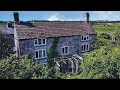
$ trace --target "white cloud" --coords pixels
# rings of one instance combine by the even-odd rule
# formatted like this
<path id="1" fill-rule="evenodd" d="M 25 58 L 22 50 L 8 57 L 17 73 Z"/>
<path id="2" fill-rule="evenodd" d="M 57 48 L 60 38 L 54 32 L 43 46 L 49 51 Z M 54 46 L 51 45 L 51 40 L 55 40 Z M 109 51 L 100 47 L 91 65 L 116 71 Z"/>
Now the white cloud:
<path id="1" fill-rule="evenodd" d="M 111 11 L 98 11 L 94 12 L 96 13 L 98 17 L 102 18 L 104 20 L 111 18 L 112 18 L 112 16 L 113 12 Z"/>
<path id="2" fill-rule="evenodd" d="M 60 20 L 59 15 L 59 13 L 56 13 L 54 14 L 47 19 L 47 20 L 52 21 L 56 21 Z"/>

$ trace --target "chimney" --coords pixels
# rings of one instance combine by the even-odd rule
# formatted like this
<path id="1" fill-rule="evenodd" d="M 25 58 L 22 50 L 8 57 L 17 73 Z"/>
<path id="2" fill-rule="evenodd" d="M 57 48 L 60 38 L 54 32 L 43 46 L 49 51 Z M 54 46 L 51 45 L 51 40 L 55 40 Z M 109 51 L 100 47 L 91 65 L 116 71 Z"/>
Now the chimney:
<path id="1" fill-rule="evenodd" d="M 12 23 L 8 22 L 7 23 L 7 28 L 12 28 Z"/>
<path id="2" fill-rule="evenodd" d="M 18 12 L 14 12 L 13 14 L 14 16 L 14 20 L 15 22 L 19 22 L 19 13 Z"/>
<path id="3" fill-rule="evenodd" d="M 86 20 L 87 18 L 86 22 L 89 23 L 89 13 L 87 11 L 86 16 L 87 17 Z"/>

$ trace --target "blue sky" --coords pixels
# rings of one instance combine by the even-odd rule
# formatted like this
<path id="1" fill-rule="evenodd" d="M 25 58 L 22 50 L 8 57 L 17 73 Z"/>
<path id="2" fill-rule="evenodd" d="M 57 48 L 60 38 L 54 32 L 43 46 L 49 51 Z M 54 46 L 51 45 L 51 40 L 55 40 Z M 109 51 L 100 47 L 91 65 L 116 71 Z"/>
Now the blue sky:
<path id="1" fill-rule="evenodd" d="M 88 12 L 90 13 L 90 20 L 120 20 L 120 11 L 16 11 L 19 12 L 19 17 L 20 21 L 35 20 L 45 20 L 54 21 L 58 20 L 65 21 L 77 21 L 86 20 L 85 17 L 85 13 Z M 12 21 L 14 20 L 13 16 L 13 12 L 15 11 L 0 11 L 0 21 Z"/>

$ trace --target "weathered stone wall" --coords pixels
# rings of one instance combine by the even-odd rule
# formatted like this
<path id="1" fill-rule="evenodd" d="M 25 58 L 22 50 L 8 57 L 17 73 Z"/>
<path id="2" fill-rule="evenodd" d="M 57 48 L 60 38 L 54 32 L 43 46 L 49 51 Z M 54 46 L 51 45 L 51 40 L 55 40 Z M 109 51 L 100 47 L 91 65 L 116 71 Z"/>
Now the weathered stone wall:
<path id="1" fill-rule="evenodd" d="M 64 46 L 69 46 L 69 55 L 65 55 L 68 56 L 70 56 L 74 54 L 82 55 L 84 53 L 81 53 L 81 47 L 80 49 L 82 43 L 83 44 L 89 44 L 91 43 L 91 39 L 92 40 L 97 36 L 95 35 L 89 35 L 89 40 L 87 41 L 81 41 L 81 36 L 77 36 L 65 37 L 60 37 L 59 40 L 58 46 L 57 48 L 58 56 L 62 56 L 61 51 L 63 49 L 60 49 Z M 20 48 L 20 55 L 29 55 L 33 57 L 34 57 L 35 53 L 35 50 L 42 49 L 46 49 L 47 53 L 51 52 L 50 51 L 50 49 L 53 43 L 54 39 L 55 38 L 46 38 L 46 45 L 38 46 L 34 46 L 34 39 L 24 40 L 19 40 Z M 46 60 L 45 58 L 44 60 Z"/>

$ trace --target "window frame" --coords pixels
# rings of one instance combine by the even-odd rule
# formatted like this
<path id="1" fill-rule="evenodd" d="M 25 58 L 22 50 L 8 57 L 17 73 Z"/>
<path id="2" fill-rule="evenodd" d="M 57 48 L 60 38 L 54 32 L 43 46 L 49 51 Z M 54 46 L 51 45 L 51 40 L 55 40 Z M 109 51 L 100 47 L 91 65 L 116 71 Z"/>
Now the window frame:
<path id="1" fill-rule="evenodd" d="M 37 46 L 46 45 L 46 38 L 40 38 L 38 39 L 34 39 L 34 46 Z M 39 39 L 41 39 L 41 44 L 39 44 Z M 45 44 L 43 44 L 43 39 L 45 39 Z M 35 44 L 35 41 L 37 40 L 37 44 Z"/>
<path id="2" fill-rule="evenodd" d="M 89 51 L 89 44 L 81 44 L 81 52 L 84 52 Z M 84 50 L 83 51 L 84 48 L 86 49 Z M 88 49 L 87 47 L 88 45 Z M 84 47 L 84 46 L 85 46 L 86 47 Z M 82 48 L 82 47 L 83 47 L 83 48 Z"/>
<path id="3" fill-rule="evenodd" d="M 66 55 L 69 54 L 69 46 L 64 46 L 62 47 L 61 48 L 61 53 L 62 55 Z M 65 48 L 67 47 L 68 48 L 67 51 L 67 53 L 65 53 Z M 64 47 L 64 53 L 62 52 L 63 50 Z"/>
<path id="4" fill-rule="evenodd" d="M 35 59 L 42 59 L 47 58 L 47 54 L 46 49 L 38 49 L 39 50 L 35 50 Z M 42 50 L 42 57 L 40 57 L 40 53 L 39 55 L 40 50 Z M 36 51 L 38 51 L 38 58 L 36 58 Z M 45 50 L 45 56 L 43 58 L 43 51 Z"/>
<path id="5" fill-rule="evenodd" d="M 89 35 L 82 35 L 81 37 L 81 41 L 88 41 L 89 39 Z M 86 40 L 83 39 L 86 38 Z"/>

